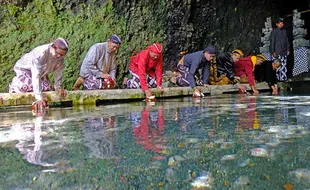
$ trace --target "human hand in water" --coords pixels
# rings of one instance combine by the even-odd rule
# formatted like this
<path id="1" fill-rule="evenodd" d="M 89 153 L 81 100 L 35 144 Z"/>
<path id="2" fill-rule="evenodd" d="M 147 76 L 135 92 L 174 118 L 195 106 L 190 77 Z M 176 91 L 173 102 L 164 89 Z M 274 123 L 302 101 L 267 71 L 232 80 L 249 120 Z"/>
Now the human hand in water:
<path id="1" fill-rule="evenodd" d="M 67 94 L 67 90 L 59 88 L 60 89 L 56 89 L 56 93 L 61 97 L 65 97 Z"/>
<path id="2" fill-rule="evenodd" d="M 247 91 L 246 90 L 246 86 L 242 85 L 238 83 L 237 82 L 236 86 L 239 90 L 240 93 L 246 93 Z"/>
<path id="3" fill-rule="evenodd" d="M 258 95 L 259 93 L 259 91 L 255 89 L 253 89 L 253 95 Z"/>
<path id="4" fill-rule="evenodd" d="M 278 93 L 278 88 L 276 84 L 272 86 L 271 85 L 272 91 L 272 95 L 277 95 Z"/>
<path id="5" fill-rule="evenodd" d="M 204 97 L 204 95 L 198 88 L 194 88 L 193 98 L 194 97 Z"/>
<path id="6" fill-rule="evenodd" d="M 46 108 L 48 108 L 48 102 L 44 99 L 40 99 L 42 100 L 37 100 L 34 102 L 33 102 L 31 107 L 32 109 L 33 114 L 36 116 L 41 116 L 45 115 L 46 111 Z"/>
<path id="7" fill-rule="evenodd" d="M 278 90 L 273 90 L 272 93 L 272 95 L 277 95 L 278 94 Z"/>

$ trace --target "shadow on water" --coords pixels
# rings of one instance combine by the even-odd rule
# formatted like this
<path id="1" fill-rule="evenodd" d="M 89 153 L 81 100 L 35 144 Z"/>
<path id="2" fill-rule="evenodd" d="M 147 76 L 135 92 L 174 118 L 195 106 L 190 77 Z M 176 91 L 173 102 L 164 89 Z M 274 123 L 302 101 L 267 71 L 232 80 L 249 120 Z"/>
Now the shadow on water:
<path id="1" fill-rule="evenodd" d="M 148 103 L 141 101 L 126 103 L 110 104 L 106 103 L 102 106 L 90 107 L 54 107 L 49 109 L 44 116 L 35 117 L 29 109 L 21 109 L 9 110 L 0 112 L 0 176 L 0 189 L 196 189 L 280 189 L 293 186 L 297 189 L 308 189 L 310 178 L 310 138 L 309 133 L 310 121 L 310 97 L 289 95 L 270 96 L 269 92 L 257 96 L 237 94 L 228 94 L 198 98 L 185 97 L 176 99 L 160 99 L 155 103 Z"/>

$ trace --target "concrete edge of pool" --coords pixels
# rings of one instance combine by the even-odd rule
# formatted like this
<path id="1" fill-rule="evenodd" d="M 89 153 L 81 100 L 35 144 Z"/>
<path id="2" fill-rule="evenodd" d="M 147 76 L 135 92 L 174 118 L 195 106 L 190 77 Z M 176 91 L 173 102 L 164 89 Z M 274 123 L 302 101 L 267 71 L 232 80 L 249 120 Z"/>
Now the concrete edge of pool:
<path id="1" fill-rule="evenodd" d="M 113 89 L 111 90 L 95 90 L 85 91 L 81 90 L 77 91 L 68 91 L 66 98 L 61 98 L 53 91 L 43 93 L 49 102 L 56 103 L 70 102 L 74 105 L 95 105 L 97 101 L 113 101 L 117 102 L 123 100 L 141 100 L 145 98 L 144 92 L 140 89 Z M 25 106 L 31 105 L 35 99 L 33 93 L 0 93 L 0 107 Z M 162 94 L 159 93 L 156 88 L 151 89 L 152 93 L 158 98 L 170 98 L 175 97 L 190 96 L 193 94 L 193 90 L 189 87 L 166 87 L 164 93 Z M 206 88 L 201 88 L 203 92 L 208 95 L 215 95 L 229 93 L 237 93 L 238 89 L 232 85 L 211 85 L 210 89 Z M 263 91 L 271 90 L 270 89 L 267 83 L 263 82 L 263 83 L 256 83 L 258 90 Z M 248 90 L 250 90 L 249 84 L 245 84 Z"/>

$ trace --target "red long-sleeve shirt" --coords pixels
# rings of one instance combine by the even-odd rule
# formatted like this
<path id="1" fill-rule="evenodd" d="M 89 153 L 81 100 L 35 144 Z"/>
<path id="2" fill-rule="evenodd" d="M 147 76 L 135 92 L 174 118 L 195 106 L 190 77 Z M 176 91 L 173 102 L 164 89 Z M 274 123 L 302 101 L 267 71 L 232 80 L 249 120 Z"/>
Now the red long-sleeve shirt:
<path id="1" fill-rule="evenodd" d="M 138 75 L 140 79 L 141 87 L 142 90 L 147 90 L 148 88 L 146 75 L 153 77 L 157 78 L 156 79 L 157 86 L 161 86 L 162 84 L 162 75 L 163 59 L 162 54 L 159 58 L 159 59 L 155 61 L 151 59 L 150 54 L 150 49 L 146 49 L 141 51 L 131 60 L 129 68 L 130 70 Z"/>
<path id="2" fill-rule="evenodd" d="M 249 57 L 242 58 L 237 62 L 235 62 L 234 66 L 234 70 L 235 76 L 242 77 L 240 76 L 246 75 L 248 79 L 250 85 L 253 86 L 255 84 L 255 80 L 253 72 L 254 70 L 254 65 L 251 59 L 251 56 L 247 56 Z"/>

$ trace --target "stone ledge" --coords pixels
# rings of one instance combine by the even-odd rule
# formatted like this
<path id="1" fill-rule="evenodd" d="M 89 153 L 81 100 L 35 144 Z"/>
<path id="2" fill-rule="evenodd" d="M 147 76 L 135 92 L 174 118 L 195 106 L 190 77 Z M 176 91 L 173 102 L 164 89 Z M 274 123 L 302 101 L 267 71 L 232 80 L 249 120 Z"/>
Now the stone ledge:
<path id="1" fill-rule="evenodd" d="M 140 89 L 114 89 L 112 90 L 93 90 L 85 91 L 81 90 L 77 91 L 68 91 L 66 98 L 61 98 L 53 91 L 43 93 L 44 97 L 46 97 L 48 101 L 53 103 L 70 102 L 74 105 L 95 105 L 97 100 L 103 101 L 107 101 L 132 100 L 141 100 L 145 98 L 144 92 Z M 35 100 L 33 93 L 0 93 L 0 107 L 21 106 L 31 105 Z M 165 93 L 160 94 L 157 88 L 151 89 L 152 93 L 158 98 L 160 98 L 190 96 L 193 94 L 193 90 L 189 87 L 169 87 L 164 89 Z M 214 95 L 218 94 L 238 92 L 238 89 L 232 85 L 211 85 L 210 89 L 202 87 L 200 87 L 204 94 Z M 258 83 L 257 86 L 258 90 L 268 90 L 270 89 L 267 83 Z M 246 84 L 248 90 L 250 90 L 249 84 Z"/>

